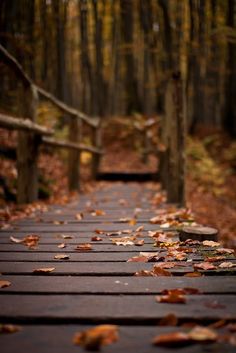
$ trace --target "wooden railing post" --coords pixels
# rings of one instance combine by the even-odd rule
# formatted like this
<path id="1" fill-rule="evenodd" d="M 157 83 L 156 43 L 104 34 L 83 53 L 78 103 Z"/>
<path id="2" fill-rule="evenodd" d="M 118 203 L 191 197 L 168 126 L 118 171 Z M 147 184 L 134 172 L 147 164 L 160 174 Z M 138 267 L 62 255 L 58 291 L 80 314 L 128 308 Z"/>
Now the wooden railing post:
<path id="1" fill-rule="evenodd" d="M 40 136 L 32 132 L 19 131 L 18 135 L 17 156 L 17 168 L 18 172 L 17 185 L 18 191 L 17 196 L 17 200 L 19 204 L 34 202 L 38 197 L 38 171 L 37 164 L 39 152 Z M 37 91 L 33 84 L 23 85 L 23 95 L 21 99 L 22 110 L 22 114 L 25 118 L 29 118 L 30 120 L 35 121 L 37 112 L 38 96 Z"/>
<path id="2" fill-rule="evenodd" d="M 80 151 L 75 149 L 70 149 L 68 153 L 68 186 L 70 191 L 79 191 L 80 187 Z M 70 121 L 69 126 L 69 141 L 73 143 L 80 143 L 81 141 L 82 127 L 82 121 L 79 119 L 73 119 L 73 117 Z"/>
<path id="3" fill-rule="evenodd" d="M 102 143 L 101 129 L 101 125 L 99 124 L 97 127 L 93 128 L 92 129 L 92 143 L 96 148 L 101 149 Z M 101 155 L 97 153 L 93 153 L 92 158 L 91 170 L 92 178 L 95 180 L 97 176 L 98 173 L 101 156 Z"/>
<path id="4" fill-rule="evenodd" d="M 185 206 L 185 150 L 186 128 L 186 121 L 184 105 L 184 93 L 183 84 L 179 73 L 176 73 L 168 83 L 166 92 L 165 103 L 165 115 L 162 128 L 162 136 L 165 147 L 165 151 L 162 153 L 160 163 L 160 174 L 163 185 L 167 192 L 167 200 L 171 203 L 176 203 L 182 206 Z"/>

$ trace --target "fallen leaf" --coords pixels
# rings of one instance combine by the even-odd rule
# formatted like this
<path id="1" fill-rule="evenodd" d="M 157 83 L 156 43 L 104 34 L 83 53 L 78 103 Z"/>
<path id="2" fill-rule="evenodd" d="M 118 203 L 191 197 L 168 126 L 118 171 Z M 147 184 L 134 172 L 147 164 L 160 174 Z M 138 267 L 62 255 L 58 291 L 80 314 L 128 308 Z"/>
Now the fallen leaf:
<path id="1" fill-rule="evenodd" d="M 155 275 L 152 271 L 146 270 L 141 270 L 136 272 L 135 272 L 134 276 L 139 276 L 143 277 L 141 276 L 147 277 L 145 276 L 150 276 L 154 277 Z"/>
<path id="2" fill-rule="evenodd" d="M 129 221 L 129 225 L 132 226 L 136 225 L 137 221 L 136 219 L 132 219 Z"/>
<path id="3" fill-rule="evenodd" d="M 133 244 L 136 246 L 140 246 L 144 245 L 144 239 L 142 239 L 137 241 Z"/>
<path id="4" fill-rule="evenodd" d="M 154 275 L 157 276 L 172 276 L 171 272 L 168 271 L 162 268 L 158 267 L 154 267 L 153 270 Z"/>
<path id="5" fill-rule="evenodd" d="M 172 333 L 167 333 L 161 334 L 155 337 L 152 342 L 154 346 L 155 345 L 160 346 L 171 347 L 184 346 L 190 343 L 191 343 L 191 341 L 187 333 L 179 332 L 170 332 Z"/>
<path id="6" fill-rule="evenodd" d="M 119 233 L 126 234 L 131 234 L 132 232 L 132 230 L 128 229 L 124 229 L 126 230 L 123 230 Z"/>
<path id="7" fill-rule="evenodd" d="M 40 268 L 33 270 L 33 273 L 49 273 L 55 270 L 55 268 L 53 267 L 51 268 Z"/>
<path id="8" fill-rule="evenodd" d="M 59 244 L 57 247 L 60 248 L 65 248 L 66 246 L 66 244 L 64 243 Z"/>
<path id="9" fill-rule="evenodd" d="M 177 293 L 179 292 L 174 292 L 174 290 L 173 290 L 168 294 L 164 295 L 156 296 L 156 301 L 160 303 L 172 303 L 185 304 L 186 302 L 186 297 L 182 294 Z"/>
<path id="10" fill-rule="evenodd" d="M 134 231 L 136 232 L 140 232 L 144 230 L 144 226 L 140 226 Z"/>
<path id="11" fill-rule="evenodd" d="M 33 248 L 33 247 L 37 246 L 40 238 L 38 235 L 33 234 L 31 235 L 27 235 L 27 236 L 23 238 L 22 244 L 23 244 L 29 247 L 29 248 Z"/>
<path id="12" fill-rule="evenodd" d="M 192 272 L 190 272 L 183 275 L 186 277 L 201 277 L 202 275 L 200 272 L 196 271 Z"/>
<path id="13" fill-rule="evenodd" d="M 207 257 L 206 256 L 205 261 L 210 262 L 215 262 L 220 261 L 225 259 L 225 256 L 214 256 L 212 257 Z"/>
<path id="14" fill-rule="evenodd" d="M 209 240 L 205 240 L 201 243 L 205 246 L 212 247 L 217 247 L 221 245 L 219 242 L 217 242 Z"/>
<path id="15" fill-rule="evenodd" d="M 75 250 L 80 251 L 88 251 L 92 250 L 92 245 L 89 243 L 86 243 L 82 244 L 77 245 L 76 249 L 75 247 Z"/>
<path id="16" fill-rule="evenodd" d="M 103 234 L 106 232 L 104 231 L 99 229 L 95 229 L 94 233 L 95 232 L 97 234 Z"/>
<path id="17" fill-rule="evenodd" d="M 212 263 L 208 262 L 204 262 L 196 264 L 193 265 L 194 269 L 200 270 L 198 269 L 207 270 L 211 270 L 216 269 L 216 265 L 215 267 Z"/>
<path id="18" fill-rule="evenodd" d="M 82 332 L 79 332 L 74 335 L 73 342 L 74 344 L 79 345 L 83 347 L 87 350 L 96 351 L 94 350 L 99 350 L 101 346 L 106 345 L 108 345 L 115 342 L 119 339 L 118 332 L 118 327 L 115 325 L 99 325 L 95 327 Z"/>
<path id="19" fill-rule="evenodd" d="M 22 243 L 23 241 L 23 239 L 16 238 L 12 236 L 11 235 L 10 239 L 12 242 L 17 243 Z"/>
<path id="20" fill-rule="evenodd" d="M 84 217 L 83 213 L 77 213 L 75 216 L 76 219 L 78 220 L 82 220 Z"/>
<path id="21" fill-rule="evenodd" d="M 175 267 L 176 264 L 173 262 L 161 262 L 156 264 L 155 263 L 154 268 L 159 267 L 157 268 L 168 269 Z"/>
<path id="22" fill-rule="evenodd" d="M 91 239 L 91 241 L 102 241 L 102 238 L 97 236 L 93 236 Z"/>
<path id="23" fill-rule="evenodd" d="M 69 255 L 65 254 L 58 254 L 54 256 L 54 259 L 62 260 L 66 260 L 69 259 Z"/>
<path id="24" fill-rule="evenodd" d="M 71 235 L 61 234 L 61 237 L 64 239 L 72 239 L 75 237 Z"/>
<path id="25" fill-rule="evenodd" d="M 6 280 L 0 280 L 0 288 L 2 288 L 9 287 L 11 284 L 11 282 Z"/>
<path id="26" fill-rule="evenodd" d="M 215 251 L 221 254 L 233 254 L 234 252 L 234 250 L 233 249 L 223 248 L 218 248 L 220 249 L 216 249 Z"/>
<path id="27" fill-rule="evenodd" d="M 102 210 L 99 209 L 94 211 L 90 214 L 93 216 L 102 216 L 106 215 L 106 212 Z"/>
<path id="28" fill-rule="evenodd" d="M 218 336 L 216 332 L 212 329 L 205 327 L 199 326 L 195 326 L 188 334 L 188 336 L 191 340 L 199 342 L 211 342 L 216 341 L 216 340 Z"/>
<path id="29" fill-rule="evenodd" d="M 170 313 L 170 314 L 167 315 L 161 319 L 160 320 L 158 324 L 160 326 L 177 326 L 178 322 L 178 319 L 175 314 Z"/>
<path id="30" fill-rule="evenodd" d="M 19 332 L 22 328 L 19 326 L 14 325 L 10 324 L 0 324 L 0 333 L 14 333 Z"/>
<path id="31" fill-rule="evenodd" d="M 228 262 L 223 262 L 217 267 L 225 269 L 223 268 L 229 268 L 236 267 L 236 263 Z"/>
<path id="32" fill-rule="evenodd" d="M 127 260 L 127 262 L 148 262 L 148 258 L 144 256 L 135 256 Z"/>

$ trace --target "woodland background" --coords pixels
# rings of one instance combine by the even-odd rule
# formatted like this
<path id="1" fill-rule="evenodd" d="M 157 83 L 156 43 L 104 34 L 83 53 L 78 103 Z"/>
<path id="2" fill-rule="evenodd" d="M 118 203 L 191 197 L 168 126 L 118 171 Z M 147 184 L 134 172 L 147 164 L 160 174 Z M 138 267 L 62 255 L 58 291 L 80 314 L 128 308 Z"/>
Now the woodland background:
<path id="1" fill-rule="evenodd" d="M 140 146 L 131 125 L 135 119 L 142 123 L 146 118 L 163 116 L 166 84 L 173 72 L 180 72 L 184 83 L 187 106 L 188 146 L 188 203 L 194 210 L 202 222 L 220 227 L 227 238 L 233 238 L 236 224 L 235 178 L 236 158 L 236 65 L 236 0 L 59 0 L 0 0 L 0 43 L 16 57 L 33 80 L 65 102 L 92 116 L 101 116 L 106 124 L 103 140 L 107 153 L 102 163 L 104 169 L 138 170 L 151 170 L 156 167 L 155 156 L 150 156 L 147 166 L 140 163 L 139 155 Z M 61 153 L 54 154 L 45 150 L 40 158 L 41 178 L 41 195 L 62 198 L 66 194 L 65 171 L 65 156 Z M 1 162 L 2 205 L 11 207 L 9 203 L 14 200 L 16 173 L 14 159 L 9 151 L 15 144 L 17 134 L 1 129 Z M 0 94 L 0 110 L 16 116 L 22 104 L 21 85 L 6 66 L 0 62 L 1 87 Z M 38 121 L 49 127 L 55 127 L 59 136 L 65 135 L 67 118 L 48 103 L 42 101 L 38 110 Z M 85 165 L 89 160 L 89 155 L 81 154 Z M 153 143 L 158 144 L 158 135 L 152 134 Z M 91 184 L 86 183 L 83 188 L 90 188 Z M 84 180 L 88 179 L 85 167 Z M 116 159 L 114 168 L 114 155 Z"/>

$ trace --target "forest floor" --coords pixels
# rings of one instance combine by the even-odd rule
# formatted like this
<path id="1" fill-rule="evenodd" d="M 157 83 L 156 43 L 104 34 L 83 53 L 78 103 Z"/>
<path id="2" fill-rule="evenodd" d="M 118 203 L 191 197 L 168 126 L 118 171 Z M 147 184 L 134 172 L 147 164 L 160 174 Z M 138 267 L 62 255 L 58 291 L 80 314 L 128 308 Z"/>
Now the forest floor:
<path id="1" fill-rule="evenodd" d="M 215 131 L 207 134 L 201 131 L 196 135 L 188 138 L 187 157 L 187 207 L 193 211 L 196 221 L 204 225 L 213 226 L 220 230 L 221 239 L 229 246 L 236 247 L 236 143 L 220 132 Z M 44 199 L 32 205 L 18 207 L 13 201 L 5 201 L 3 189 L 0 189 L 0 216 L 2 220 L 2 227 L 7 227 L 7 222 L 17 218 L 25 217 L 37 208 L 44 210 L 48 204 L 57 203 L 67 203 L 78 195 L 68 193 L 67 186 L 65 152 L 53 153 L 42 151 L 39 162 L 41 179 L 40 185 L 41 195 Z M 112 124 L 104 136 L 104 142 L 106 153 L 100 168 L 104 171 L 156 171 L 157 161 L 155 155 L 150 155 L 146 165 L 141 162 L 139 140 L 130 129 L 120 129 Z M 16 191 L 16 180 L 17 174 L 15 161 L 0 157 L 0 177 L 4 179 L 13 196 Z M 89 167 L 90 155 L 84 152 L 81 157 L 83 165 L 81 169 L 81 191 L 86 193 L 105 186 L 108 182 L 91 182 L 89 175 Z M 0 130 L 2 144 L 9 147 L 14 147 L 16 140 L 16 133 Z M 156 189 L 156 185 L 149 183 L 150 188 Z"/>

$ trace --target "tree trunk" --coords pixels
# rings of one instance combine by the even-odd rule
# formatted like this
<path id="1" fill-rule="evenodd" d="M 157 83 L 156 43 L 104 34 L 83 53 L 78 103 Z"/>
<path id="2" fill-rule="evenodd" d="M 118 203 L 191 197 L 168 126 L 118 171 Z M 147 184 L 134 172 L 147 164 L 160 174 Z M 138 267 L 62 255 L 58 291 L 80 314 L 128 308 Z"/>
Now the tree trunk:
<path id="1" fill-rule="evenodd" d="M 19 204 L 29 203 L 37 200 L 38 196 L 38 170 L 37 166 L 39 150 L 40 138 L 37 134 L 20 131 L 18 134 L 17 159 L 17 163 L 18 175 L 17 182 L 18 186 L 17 199 Z M 36 113 L 38 97 L 37 98 L 37 93 L 32 85 L 23 88 L 22 107 L 22 115 L 27 118 L 31 119 L 32 121 L 36 121 Z"/>

